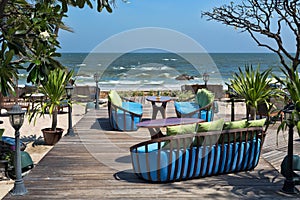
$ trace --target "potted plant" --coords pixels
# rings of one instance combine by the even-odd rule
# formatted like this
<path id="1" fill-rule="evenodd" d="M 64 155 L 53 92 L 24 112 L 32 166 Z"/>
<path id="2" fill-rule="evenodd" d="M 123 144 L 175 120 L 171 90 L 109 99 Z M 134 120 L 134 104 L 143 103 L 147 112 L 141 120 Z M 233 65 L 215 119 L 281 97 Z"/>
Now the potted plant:
<path id="1" fill-rule="evenodd" d="M 38 116 L 40 117 L 48 113 L 52 119 L 52 123 L 51 127 L 42 129 L 43 134 L 44 138 L 46 144 L 51 145 L 56 144 L 61 137 L 64 130 L 62 128 L 58 128 L 57 125 L 58 114 L 61 103 L 62 100 L 66 99 L 66 93 L 65 88 L 66 84 L 70 81 L 73 75 L 73 71 L 68 72 L 64 69 L 57 68 L 49 72 L 47 79 L 41 83 L 41 87 L 39 87 L 39 92 L 43 94 L 47 97 L 46 101 L 38 103 L 33 110 L 29 112 L 29 123 L 33 120 L 36 121 L 36 117 Z"/>
<path id="2" fill-rule="evenodd" d="M 269 101 L 271 97 L 278 97 L 280 93 L 279 89 L 275 89 L 270 87 L 271 79 L 270 80 L 271 73 L 271 69 L 266 70 L 261 72 L 258 66 L 256 70 L 251 66 L 245 66 L 245 70 L 244 73 L 240 67 L 239 69 L 239 73 L 234 73 L 233 78 L 230 82 L 229 86 L 231 90 L 230 91 L 232 95 L 245 99 L 246 106 L 247 110 L 247 120 L 249 120 L 249 114 L 251 119 L 256 119 L 256 115 L 257 109 L 260 104 L 266 104 L 269 108 L 271 105 Z"/>

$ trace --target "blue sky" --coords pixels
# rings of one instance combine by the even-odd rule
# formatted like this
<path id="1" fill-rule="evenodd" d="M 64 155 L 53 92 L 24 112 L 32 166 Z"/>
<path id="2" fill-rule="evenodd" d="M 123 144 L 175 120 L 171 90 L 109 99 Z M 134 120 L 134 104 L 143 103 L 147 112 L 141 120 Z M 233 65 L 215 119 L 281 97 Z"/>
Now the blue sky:
<path id="1" fill-rule="evenodd" d="M 91 52 L 97 45 L 114 35 L 126 31 L 138 28 L 149 27 L 159 27 L 174 30 L 186 35 L 199 43 L 207 51 L 211 53 L 218 52 L 270 52 L 265 49 L 257 46 L 247 33 L 241 33 L 232 27 L 228 27 L 220 23 L 212 21 L 208 21 L 202 17 L 200 12 L 210 10 L 215 6 L 230 2 L 221 0 L 130 0 L 130 3 L 124 3 L 120 0 L 117 0 L 117 7 L 113 9 L 113 13 L 107 13 L 105 9 L 100 13 L 96 11 L 96 7 L 92 9 L 88 8 L 81 9 L 77 8 L 69 8 L 68 17 L 64 19 L 65 24 L 73 29 L 74 32 L 60 31 L 59 36 L 59 40 L 61 44 L 60 52 Z"/>

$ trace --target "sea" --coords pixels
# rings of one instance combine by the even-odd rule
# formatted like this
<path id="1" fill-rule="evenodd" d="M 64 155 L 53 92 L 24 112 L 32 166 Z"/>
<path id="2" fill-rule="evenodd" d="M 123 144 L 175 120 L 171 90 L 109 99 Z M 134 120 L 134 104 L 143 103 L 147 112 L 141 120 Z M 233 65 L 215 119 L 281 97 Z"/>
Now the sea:
<path id="1" fill-rule="evenodd" d="M 255 68 L 259 67 L 261 71 L 272 68 L 272 73 L 278 76 L 283 76 L 280 68 L 281 64 L 278 55 L 271 53 L 181 53 L 61 53 L 61 57 L 57 58 L 63 65 L 74 71 L 74 79 L 76 85 L 95 85 L 94 75 L 97 73 L 99 77 L 99 87 L 103 90 L 117 89 L 122 90 L 173 90 L 180 89 L 182 85 L 199 84 L 204 84 L 203 76 L 204 72 L 210 75 L 207 84 L 221 84 L 226 89 L 230 79 L 232 79 L 234 73 L 238 73 L 239 68 L 243 70 L 245 66 L 251 66 Z M 24 72 L 19 75 L 19 85 L 26 85 L 26 78 L 27 74 Z M 183 75 L 190 79 L 180 80 Z"/>

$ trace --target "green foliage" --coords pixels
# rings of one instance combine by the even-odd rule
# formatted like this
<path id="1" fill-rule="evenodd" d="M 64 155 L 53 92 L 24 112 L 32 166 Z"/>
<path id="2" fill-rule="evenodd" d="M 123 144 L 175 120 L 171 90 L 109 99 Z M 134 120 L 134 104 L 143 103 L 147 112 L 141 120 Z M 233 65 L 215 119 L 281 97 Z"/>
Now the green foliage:
<path id="1" fill-rule="evenodd" d="M 10 94 L 14 87 L 13 78 L 17 78 L 17 73 L 22 64 L 26 63 L 25 67 L 28 73 L 27 82 L 31 82 L 34 84 L 38 84 L 43 81 L 46 82 L 50 71 L 56 68 L 63 68 L 63 66 L 55 59 L 61 55 L 56 50 L 60 47 L 58 39 L 58 29 L 70 30 L 70 28 L 66 27 L 63 22 L 63 18 L 68 16 L 65 14 L 68 10 L 68 6 L 77 6 L 81 9 L 86 5 L 93 9 L 92 4 L 90 0 L 61 0 L 57 1 L 49 0 L 34 1 L 18 0 L 11 0 L 7 1 L 1 1 L 0 8 L 0 43 L 2 47 L 0 54 L 0 70 L 1 74 L 0 81 L 0 92 L 5 95 Z M 109 12 L 113 12 L 107 0 L 97 0 L 97 10 L 100 12 L 104 7 Z M 109 3 L 115 4 L 114 0 Z M 17 60 L 13 58 L 19 58 Z"/>
<path id="2" fill-rule="evenodd" d="M 259 104 L 264 103 L 269 106 L 270 106 L 268 101 L 271 97 L 279 95 L 279 91 L 276 89 L 270 87 L 271 78 L 270 80 L 271 73 L 271 69 L 266 70 L 262 72 L 260 70 L 260 66 L 255 69 L 251 66 L 245 66 L 244 72 L 240 67 L 238 73 L 234 73 L 233 78 L 230 82 L 229 88 L 230 87 L 233 89 L 232 94 L 240 97 L 245 99 L 245 103 L 249 108 L 252 107 L 256 110 Z"/>
<path id="3" fill-rule="evenodd" d="M 60 69 L 58 68 L 51 71 L 50 72 L 47 78 L 47 81 L 43 82 L 41 87 L 39 88 L 39 92 L 43 93 L 47 98 L 47 100 L 46 101 L 36 105 L 34 109 L 34 110 L 29 112 L 29 119 L 30 123 L 33 119 L 35 120 L 37 116 L 41 116 L 47 113 L 52 117 L 52 127 L 51 125 L 52 130 L 56 130 L 57 124 L 57 117 L 58 111 L 61 101 L 62 100 L 66 98 L 65 86 L 68 84 L 73 75 L 73 71 L 68 72 L 64 69 Z"/>
<path id="4" fill-rule="evenodd" d="M 295 105 L 292 108 L 291 118 L 283 121 L 278 128 L 277 133 L 277 134 L 281 131 L 285 131 L 289 125 L 297 126 L 298 133 L 300 137 L 300 135 L 299 130 L 300 132 L 300 79 L 298 70 L 292 70 L 292 73 L 288 74 L 289 73 L 282 69 L 282 72 L 285 74 L 286 78 L 284 79 L 277 77 L 276 78 L 284 87 L 284 91 L 286 91 L 286 101 L 291 105 Z"/>
<path id="5" fill-rule="evenodd" d="M 170 95 L 172 97 L 177 97 L 177 100 L 180 101 L 185 101 L 192 98 L 194 101 L 195 93 L 194 95 L 193 91 L 189 90 L 185 91 L 181 91 L 177 90 L 178 91 L 172 91 Z"/>
<path id="6" fill-rule="evenodd" d="M 2 95 L 7 96 L 10 94 L 14 94 L 14 82 L 13 80 L 16 76 L 17 78 L 17 69 L 22 67 L 18 66 L 20 65 L 14 65 L 13 61 L 14 51 L 12 50 L 7 50 L 7 45 L 6 43 L 2 43 L 2 47 L 0 51 L 1 58 L 0 59 L 0 75 L 1 73 L 0 80 L 0 90 L 2 94 Z"/>

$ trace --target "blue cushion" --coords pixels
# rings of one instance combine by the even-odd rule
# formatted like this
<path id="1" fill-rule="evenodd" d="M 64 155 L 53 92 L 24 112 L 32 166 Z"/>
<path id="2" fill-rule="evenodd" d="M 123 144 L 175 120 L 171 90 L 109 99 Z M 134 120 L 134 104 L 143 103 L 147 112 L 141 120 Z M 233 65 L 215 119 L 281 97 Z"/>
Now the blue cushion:
<path id="1" fill-rule="evenodd" d="M 142 104 L 135 102 L 122 102 L 122 108 L 123 108 L 132 112 L 140 115 L 141 114 L 143 113 L 143 109 Z"/>
<path id="2" fill-rule="evenodd" d="M 199 109 L 199 105 L 195 103 L 191 102 L 176 102 L 174 103 L 175 107 L 175 108 L 179 113 L 186 114 L 198 109 Z M 196 117 L 197 119 L 197 116 Z"/>
<path id="3" fill-rule="evenodd" d="M 191 102 L 176 102 L 174 103 L 176 111 L 182 114 L 187 114 L 192 112 L 198 109 L 199 109 L 199 105 L 195 103 Z M 202 109 L 199 117 L 199 113 L 196 113 L 193 115 L 189 117 L 195 118 L 198 118 L 206 120 L 207 111 L 203 110 Z M 211 109 L 209 112 L 208 110 L 208 121 L 211 121 L 213 114 Z"/>

